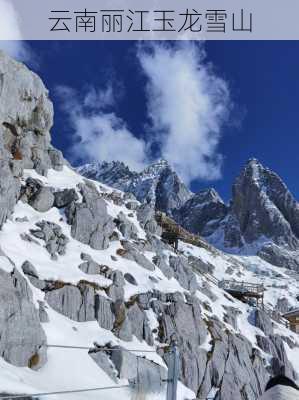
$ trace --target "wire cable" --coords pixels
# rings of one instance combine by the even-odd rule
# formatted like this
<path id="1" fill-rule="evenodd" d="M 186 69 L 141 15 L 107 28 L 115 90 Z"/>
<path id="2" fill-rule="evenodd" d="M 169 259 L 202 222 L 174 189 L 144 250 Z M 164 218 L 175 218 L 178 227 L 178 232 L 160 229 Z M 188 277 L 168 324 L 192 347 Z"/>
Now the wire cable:
<path id="1" fill-rule="evenodd" d="M 117 386 L 112 386 L 104 387 L 92 388 L 84 389 L 70 390 L 60 391 L 50 392 L 46 392 L 30 394 L 25 394 L 7 395 L 1 396 L 0 394 L 0 399 L 4 400 L 4 399 L 8 400 L 21 398 L 28 397 L 32 397 L 30 398 L 49 396 L 54 395 L 58 395 L 75 393 L 79 393 L 97 391 L 110 390 L 115 389 L 128 388 L 131 386 L 129 385 L 119 385 Z"/>
<path id="2" fill-rule="evenodd" d="M 127 351 L 131 352 L 150 353 L 155 353 L 156 355 L 156 351 L 154 350 L 131 349 L 123 348 L 115 348 L 95 347 L 76 346 L 66 345 L 46 345 L 46 347 L 51 348 L 55 348 L 74 349 L 88 350 L 107 351 Z"/>

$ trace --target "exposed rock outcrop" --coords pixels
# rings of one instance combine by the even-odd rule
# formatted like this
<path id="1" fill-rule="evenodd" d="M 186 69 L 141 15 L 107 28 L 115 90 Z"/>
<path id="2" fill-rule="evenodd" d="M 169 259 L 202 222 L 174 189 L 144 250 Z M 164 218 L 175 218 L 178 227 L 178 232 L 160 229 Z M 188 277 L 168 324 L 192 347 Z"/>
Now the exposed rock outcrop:
<path id="1" fill-rule="evenodd" d="M 69 223 L 72 225 L 71 230 L 72 237 L 85 244 L 89 244 L 93 249 L 101 250 L 109 248 L 110 238 L 114 230 L 115 225 L 112 220 L 107 211 L 107 207 L 105 201 L 100 196 L 95 186 L 90 182 L 86 181 L 85 184 L 80 185 L 81 194 L 83 199 L 82 203 L 72 202 L 67 211 Z"/>
<path id="2" fill-rule="evenodd" d="M 26 181 L 26 185 L 22 187 L 21 194 L 21 199 L 29 204 L 36 210 L 40 212 L 45 212 L 51 209 L 54 203 L 53 189 L 48 187 L 44 186 L 41 181 L 35 179 L 29 178 Z"/>
<path id="3" fill-rule="evenodd" d="M 53 122 L 53 107 L 48 97 L 48 92 L 39 77 L 29 70 L 22 64 L 15 61 L 0 51 L 0 160 L 0 187 L 1 191 L 0 198 L 0 227 L 11 214 L 20 194 L 20 177 L 24 168 L 36 170 L 39 174 L 46 175 L 49 168 L 61 170 L 64 163 L 62 154 L 51 146 L 49 132 Z"/>
<path id="4" fill-rule="evenodd" d="M 208 236 L 218 228 L 221 220 L 225 217 L 228 211 L 228 207 L 224 203 L 217 192 L 213 189 L 207 189 L 197 193 L 184 203 L 184 205 L 174 212 L 174 217 L 178 223 L 191 232 L 197 234 Z"/>
<path id="5" fill-rule="evenodd" d="M 8 362 L 17 366 L 36 369 L 42 366 L 46 361 L 46 337 L 40 323 L 38 310 L 33 305 L 32 293 L 26 281 L 16 269 L 10 274 L 0 270 L 0 355 Z"/>
<path id="6" fill-rule="evenodd" d="M 47 221 L 42 221 L 35 224 L 40 229 L 31 229 L 30 232 L 35 238 L 42 239 L 45 243 L 45 247 L 50 255 L 52 259 L 56 260 L 59 255 L 64 255 L 66 251 L 66 247 L 69 239 L 65 234 L 64 235 L 60 226 L 54 223 Z"/>

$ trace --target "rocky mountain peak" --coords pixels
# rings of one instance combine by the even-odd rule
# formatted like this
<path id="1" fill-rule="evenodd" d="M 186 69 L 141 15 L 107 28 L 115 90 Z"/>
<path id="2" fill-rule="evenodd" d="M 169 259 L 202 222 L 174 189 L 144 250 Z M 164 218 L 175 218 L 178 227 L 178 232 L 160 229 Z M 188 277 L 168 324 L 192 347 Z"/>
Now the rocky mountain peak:
<path id="1" fill-rule="evenodd" d="M 220 202 L 224 204 L 224 203 L 222 199 L 218 193 L 214 188 L 209 188 L 200 191 L 197 193 L 196 193 L 194 197 L 201 198 L 203 202 L 205 201 Z"/>
<path id="2" fill-rule="evenodd" d="M 136 174 L 129 169 L 129 167 L 122 162 L 118 161 L 114 161 L 110 162 L 102 161 L 104 162 L 95 162 L 87 164 L 77 168 L 78 173 L 79 173 L 87 177 L 87 178 L 99 181 L 117 188 L 121 187 L 125 182 L 130 180 L 134 178 Z"/>
<path id="3" fill-rule="evenodd" d="M 210 238 L 212 243 L 231 249 L 252 253 L 256 253 L 268 261 L 276 265 L 295 269 L 299 268 L 298 258 L 299 240 L 299 205 L 280 177 L 270 169 L 265 167 L 255 159 L 250 159 L 234 182 L 232 193 L 232 200 L 228 214 L 222 221 L 219 227 L 212 233 Z M 219 243 L 219 237 L 223 237 L 223 242 Z"/>
<path id="4" fill-rule="evenodd" d="M 239 221 L 240 226 L 240 230 L 246 241 L 250 243 L 263 235 L 268 238 L 272 239 L 279 244 L 284 243 L 291 247 L 297 246 L 297 237 L 299 233 L 298 218 L 298 205 L 294 198 L 278 175 L 269 169 L 264 167 L 255 160 L 250 160 L 234 183 L 233 188 L 232 211 Z"/>
<path id="5" fill-rule="evenodd" d="M 118 161 L 107 163 L 108 162 L 89 164 L 83 165 L 76 170 L 87 178 L 93 179 L 121 190 L 133 193 L 139 201 L 149 204 L 153 207 L 170 214 L 176 209 L 180 207 L 190 198 L 192 194 L 188 188 L 186 187 L 177 174 L 166 160 L 161 159 L 146 167 L 142 172 L 131 171 L 128 166 Z"/>
<path id="6" fill-rule="evenodd" d="M 166 168 L 170 168 L 171 169 L 170 165 L 168 161 L 162 158 L 154 162 L 144 169 L 144 173 L 152 171 L 154 171 L 158 172 Z"/>
<path id="7" fill-rule="evenodd" d="M 272 189 L 274 185 L 278 186 L 282 190 L 287 190 L 287 187 L 279 176 L 269 168 L 262 165 L 256 158 L 253 158 L 248 160 L 244 167 L 241 171 L 240 175 L 236 178 L 235 185 L 243 181 L 247 184 L 252 184 L 260 188 L 260 190 L 267 191 Z"/>

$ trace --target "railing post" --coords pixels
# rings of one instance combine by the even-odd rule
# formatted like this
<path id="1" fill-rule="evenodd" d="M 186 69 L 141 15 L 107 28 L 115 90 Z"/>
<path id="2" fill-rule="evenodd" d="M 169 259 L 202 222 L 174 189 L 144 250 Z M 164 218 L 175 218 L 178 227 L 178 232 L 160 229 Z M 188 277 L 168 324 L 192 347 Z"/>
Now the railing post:
<path id="1" fill-rule="evenodd" d="M 177 345 L 176 340 L 172 340 L 171 345 L 170 355 L 168 367 L 167 391 L 167 395 L 166 400 L 177 400 L 177 386 L 179 374 L 179 351 Z"/>

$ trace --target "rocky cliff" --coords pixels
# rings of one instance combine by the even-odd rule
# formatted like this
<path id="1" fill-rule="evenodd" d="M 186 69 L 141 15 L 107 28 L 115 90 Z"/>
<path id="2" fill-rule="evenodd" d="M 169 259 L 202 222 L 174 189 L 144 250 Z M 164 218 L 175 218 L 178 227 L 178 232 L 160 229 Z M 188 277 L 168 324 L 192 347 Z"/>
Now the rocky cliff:
<path id="1" fill-rule="evenodd" d="M 65 164 L 61 154 L 51 146 L 49 131 L 52 123 L 53 111 L 47 92 L 39 78 L 22 65 L 0 53 L 1 92 L 0 105 L 2 121 L 0 135 L 1 158 L 0 179 L 1 222 L 0 239 L 0 364 L 2 393 L 17 393 L 26 394 L 121 385 L 133 380 L 140 383 L 142 397 L 164 399 L 170 341 L 176 339 L 180 356 L 178 399 L 211 398 L 218 400 L 256 400 L 263 391 L 268 377 L 281 373 L 295 379 L 298 368 L 299 341 L 297 336 L 262 310 L 234 298 L 215 283 L 225 278 L 255 282 L 262 280 L 266 288 L 265 303 L 270 307 L 295 306 L 299 285 L 296 277 L 289 276 L 285 268 L 277 268 L 256 257 L 237 257 L 226 254 L 210 246 L 198 247 L 180 241 L 178 251 L 160 239 L 162 231 L 155 218 L 155 206 L 171 212 L 190 199 L 190 194 L 164 161 L 137 176 L 118 163 L 112 169 L 105 165 L 106 182 L 115 185 L 115 171 L 125 180 L 141 183 L 134 195 L 85 178 Z M 211 202 L 219 220 L 227 218 L 230 212 L 214 191 L 198 194 L 196 201 L 205 212 L 201 226 L 207 226 L 209 211 L 204 203 Z M 105 392 L 105 398 L 113 400 L 116 396 L 129 399 L 136 389 L 122 388 Z M 84 393 L 84 399 L 98 399 L 98 392 Z M 140 204 L 137 193 L 144 193 L 148 200 Z M 173 197 L 164 197 L 169 188 L 174 189 Z M 82 394 L 69 394 L 71 400 L 82 398 Z M 295 235 L 288 245 L 295 246 Z M 214 276 L 214 280 L 208 279 L 206 272 Z M 71 350 L 62 346 L 75 346 Z"/>
<path id="2" fill-rule="evenodd" d="M 0 169 L 0 183 L 1 187 L 0 202 L 0 227 L 11 213 L 20 193 L 20 178 L 25 168 L 34 169 L 40 174 L 46 175 L 48 168 L 62 170 L 63 160 L 62 153 L 51 146 L 49 132 L 53 122 L 53 107 L 48 97 L 48 93 L 39 77 L 30 71 L 23 65 L 12 60 L 0 51 Z"/>
<path id="3" fill-rule="evenodd" d="M 254 158 L 247 163 L 234 183 L 232 193 L 232 200 L 229 208 L 219 224 L 218 218 L 216 226 L 211 215 L 211 221 L 206 226 L 214 226 L 215 230 L 200 230 L 211 242 L 230 251 L 248 254 L 256 254 L 275 265 L 297 270 L 299 269 L 298 259 L 299 239 L 298 230 L 299 204 L 292 195 L 285 184 L 277 174 L 265 167 Z"/>

